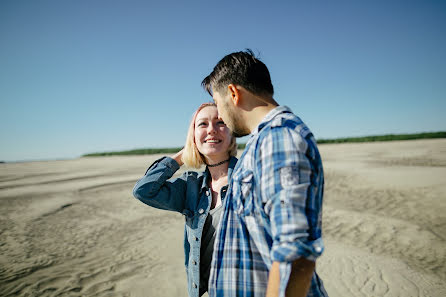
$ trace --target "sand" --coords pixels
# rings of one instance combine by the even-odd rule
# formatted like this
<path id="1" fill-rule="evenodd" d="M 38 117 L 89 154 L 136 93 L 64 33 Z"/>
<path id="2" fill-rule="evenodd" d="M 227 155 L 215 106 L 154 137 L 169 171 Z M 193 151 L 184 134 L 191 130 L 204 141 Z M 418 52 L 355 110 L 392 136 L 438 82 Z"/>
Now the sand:
<path id="1" fill-rule="evenodd" d="M 132 186 L 157 156 L 120 157 L 81 158 L 73 160 L 0 164 L 0 296 L 187 296 L 183 250 L 183 215 L 149 208 L 132 197 Z M 326 176 L 323 227 L 326 250 L 317 263 L 317 269 L 330 296 L 446 296 L 446 139 L 411 141 L 320 145 Z"/>

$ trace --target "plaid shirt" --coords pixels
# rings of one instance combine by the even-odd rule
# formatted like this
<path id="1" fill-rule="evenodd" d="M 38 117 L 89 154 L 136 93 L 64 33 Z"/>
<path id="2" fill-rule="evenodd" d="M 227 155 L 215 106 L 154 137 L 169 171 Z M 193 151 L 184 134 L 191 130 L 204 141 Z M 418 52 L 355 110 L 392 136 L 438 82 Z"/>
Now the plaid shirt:
<path id="1" fill-rule="evenodd" d="M 256 130 L 252 132 L 242 156 L 234 169 L 225 201 L 225 205 L 215 243 L 209 283 L 209 293 L 210 297 L 223 296 L 236 297 L 265 296 L 267 286 L 269 269 L 274 261 L 279 262 L 280 276 L 280 296 L 284 296 L 291 270 L 292 262 L 301 257 L 315 261 L 323 252 L 323 243 L 321 237 L 321 222 L 323 187 L 323 172 L 321 160 L 313 135 L 302 121 L 286 106 L 279 106 L 268 113 Z M 318 275 L 314 271 L 308 296 L 328 296 Z"/>

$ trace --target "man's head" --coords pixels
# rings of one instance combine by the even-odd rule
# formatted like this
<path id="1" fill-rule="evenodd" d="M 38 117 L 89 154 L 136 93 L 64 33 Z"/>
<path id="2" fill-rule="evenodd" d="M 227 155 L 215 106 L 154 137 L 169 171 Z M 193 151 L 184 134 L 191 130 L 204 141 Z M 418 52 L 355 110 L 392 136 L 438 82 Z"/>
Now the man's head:
<path id="1" fill-rule="evenodd" d="M 247 98 L 242 94 L 247 94 L 253 97 L 260 98 L 272 98 L 274 91 L 269 72 L 265 64 L 255 57 L 252 51 L 248 49 L 245 51 L 231 53 L 218 62 L 211 73 L 202 81 L 202 85 L 214 99 L 219 111 L 221 117 L 236 136 L 243 136 L 251 133 L 241 115 L 240 104 L 238 104 L 238 97 L 242 97 Z M 243 103 L 244 107 L 250 106 L 246 99 Z"/>

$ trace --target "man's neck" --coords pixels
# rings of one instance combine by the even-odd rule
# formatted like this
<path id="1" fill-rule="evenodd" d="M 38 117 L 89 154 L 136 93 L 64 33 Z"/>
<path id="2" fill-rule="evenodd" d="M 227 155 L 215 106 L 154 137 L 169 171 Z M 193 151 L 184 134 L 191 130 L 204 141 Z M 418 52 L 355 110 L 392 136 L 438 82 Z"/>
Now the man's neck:
<path id="1" fill-rule="evenodd" d="M 239 115 L 241 119 L 245 124 L 245 128 L 252 133 L 258 126 L 264 118 L 268 113 L 279 105 L 272 96 L 263 96 L 254 94 L 239 85 L 238 87 L 242 100 L 241 111 Z"/>
<path id="2" fill-rule="evenodd" d="M 278 105 L 273 99 L 273 102 L 268 102 L 267 101 L 265 105 L 258 106 L 254 108 L 249 112 L 247 120 L 247 126 L 248 128 L 251 132 L 258 127 L 258 126 L 268 113 L 272 110 L 278 106 Z"/>

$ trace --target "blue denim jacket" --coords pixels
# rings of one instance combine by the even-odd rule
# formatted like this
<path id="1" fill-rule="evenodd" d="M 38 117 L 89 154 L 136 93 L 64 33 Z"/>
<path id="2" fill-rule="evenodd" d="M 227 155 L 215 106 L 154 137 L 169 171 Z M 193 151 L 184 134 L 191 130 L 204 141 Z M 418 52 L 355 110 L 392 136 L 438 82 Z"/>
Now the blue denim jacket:
<path id="1" fill-rule="evenodd" d="M 208 185 L 208 181 L 210 174 L 207 168 L 204 172 L 187 171 L 178 178 L 169 180 L 179 168 L 178 162 L 169 157 L 164 157 L 154 162 L 146 172 L 145 176 L 138 181 L 133 190 L 133 195 L 142 202 L 150 206 L 160 209 L 181 212 L 185 217 L 184 247 L 189 297 L 195 297 L 201 296 L 208 288 L 199 289 L 200 279 L 200 253 L 202 233 L 205 221 L 210 209 L 212 198 Z M 237 162 L 236 157 L 231 157 L 229 164 L 228 175 L 228 181 Z M 221 189 L 221 196 L 223 200 L 226 193 L 227 185 Z"/>

